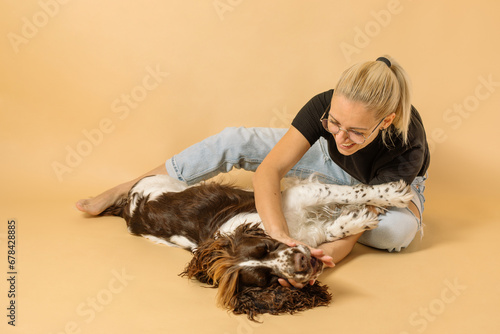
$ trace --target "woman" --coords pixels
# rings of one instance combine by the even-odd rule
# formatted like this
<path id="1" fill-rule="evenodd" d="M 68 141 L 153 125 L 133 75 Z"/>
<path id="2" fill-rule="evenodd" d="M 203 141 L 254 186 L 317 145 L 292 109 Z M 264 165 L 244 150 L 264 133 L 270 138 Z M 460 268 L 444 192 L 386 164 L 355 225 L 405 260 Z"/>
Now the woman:
<path id="1" fill-rule="evenodd" d="M 403 180 L 410 184 L 415 195 L 408 208 L 404 209 L 395 208 L 380 216 L 380 223 L 376 229 L 336 241 L 320 245 L 318 249 L 312 249 L 312 253 L 330 267 L 348 255 L 357 241 L 369 246 L 390 251 L 398 251 L 408 246 L 421 226 L 424 198 L 425 175 L 429 164 L 429 151 L 422 121 L 417 111 L 411 104 L 411 96 L 408 76 L 401 66 L 387 55 L 373 61 L 356 64 L 343 73 L 335 89 L 316 95 L 298 113 L 289 129 L 251 128 L 228 128 L 218 134 L 190 147 L 153 170 L 137 179 L 115 187 L 94 198 L 77 202 L 77 208 L 91 214 L 98 214 L 128 192 L 135 182 L 147 175 L 166 174 L 191 184 L 204 180 L 236 167 L 255 172 L 253 180 L 257 209 L 267 232 L 270 236 L 291 246 L 299 242 L 290 238 L 287 224 L 281 209 L 280 180 L 286 176 L 307 177 L 314 173 L 324 182 L 347 185 L 361 183 L 373 185 L 393 181 Z M 281 285 L 302 287 L 295 282 L 281 281 Z"/>

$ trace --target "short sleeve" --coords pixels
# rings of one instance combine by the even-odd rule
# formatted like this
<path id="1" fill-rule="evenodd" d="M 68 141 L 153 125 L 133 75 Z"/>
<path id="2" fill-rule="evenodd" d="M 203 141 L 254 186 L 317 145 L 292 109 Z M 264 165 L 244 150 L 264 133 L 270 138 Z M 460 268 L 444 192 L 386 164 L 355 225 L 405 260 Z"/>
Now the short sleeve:
<path id="1" fill-rule="evenodd" d="M 292 122 L 292 126 L 296 128 L 308 141 L 311 146 L 323 135 L 325 131 L 321 125 L 320 119 L 323 114 L 330 103 L 333 94 L 333 90 L 329 90 L 315 96 L 304 105 L 298 113 Z"/>

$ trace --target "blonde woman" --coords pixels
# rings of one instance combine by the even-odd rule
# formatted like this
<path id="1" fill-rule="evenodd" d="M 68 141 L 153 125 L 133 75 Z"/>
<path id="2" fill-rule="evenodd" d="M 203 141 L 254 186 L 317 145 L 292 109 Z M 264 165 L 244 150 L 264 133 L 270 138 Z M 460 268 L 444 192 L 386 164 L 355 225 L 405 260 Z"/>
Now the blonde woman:
<path id="1" fill-rule="evenodd" d="M 320 245 L 318 249 L 312 249 L 312 253 L 328 266 L 332 266 L 349 254 L 356 242 L 376 248 L 391 251 L 398 251 L 408 246 L 422 226 L 421 222 L 424 205 L 424 193 L 426 174 L 430 158 L 424 127 L 420 115 L 412 105 L 409 79 L 403 68 L 392 57 L 384 56 L 376 60 L 356 64 L 345 71 L 334 89 L 315 95 L 298 113 L 289 129 L 255 128 L 228 128 L 220 133 L 186 149 L 155 169 L 144 175 L 167 174 L 191 185 L 236 167 L 255 172 L 253 180 L 257 209 L 267 233 L 272 237 L 289 245 L 299 243 L 289 236 L 288 226 L 281 208 L 280 180 L 286 176 L 305 178 L 313 174 L 317 175 L 323 182 L 346 185 L 361 183 L 373 185 L 393 181 L 403 180 L 412 186 L 414 197 L 408 208 L 402 209 L 394 208 L 381 215 L 379 225 L 376 229 L 336 241 Z M 128 192 L 139 178 L 113 188 L 94 198 L 77 201 L 76 208 L 91 214 L 98 214 Z M 281 285 L 293 285 L 300 288 L 301 284 L 280 280 Z"/>

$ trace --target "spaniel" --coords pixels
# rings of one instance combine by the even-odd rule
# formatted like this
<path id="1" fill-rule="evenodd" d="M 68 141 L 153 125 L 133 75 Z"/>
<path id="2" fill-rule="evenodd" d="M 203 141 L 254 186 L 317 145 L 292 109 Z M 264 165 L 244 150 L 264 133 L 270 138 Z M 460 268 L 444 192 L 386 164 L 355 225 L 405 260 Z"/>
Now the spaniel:
<path id="1" fill-rule="evenodd" d="M 301 245 L 291 247 L 268 236 L 256 210 L 253 192 L 215 183 L 203 183 L 191 186 L 165 175 L 156 175 L 143 178 L 134 185 L 128 194 L 106 210 L 103 214 L 120 216 L 125 219 L 130 233 L 144 237 L 158 243 L 182 248 L 192 252 L 193 258 L 181 275 L 193 278 L 218 288 L 217 304 L 238 314 L 245 314 L 253 321 L 258 314 L 268 313 L 272 314 L 291 313 L 329 304 L 331 297 L 326 286 L 316 283 L 300 289 L 284 287 L 278 283 L 278 278 L 292 279 L 300 283 L 305 283 L 316 279 L 323 271 L 323 263 L 312 256 L 308 247 Z M 401 181 L 373 186 L 362 185 L 346 186 L 323 184 L 312 179 L 295 182 L 283 191 L 282 197 L 283 209 L 291 237 L 313 247 L 375 228 L 378 223 L 378 215 L 388 207 L 405 207 L 413 197 L 410 187 Z"/>

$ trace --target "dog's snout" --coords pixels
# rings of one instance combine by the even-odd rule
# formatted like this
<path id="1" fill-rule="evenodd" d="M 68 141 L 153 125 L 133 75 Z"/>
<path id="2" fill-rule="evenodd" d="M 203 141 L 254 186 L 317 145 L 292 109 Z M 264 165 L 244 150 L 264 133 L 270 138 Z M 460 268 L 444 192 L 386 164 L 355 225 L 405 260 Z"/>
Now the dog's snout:
<path id="1" fill-rule="evenodd" d="M 302 253 L 295 253 L 294 256 L 295 271 L 299 272 L 304 271 L 308 268 L 308 261 L 306 256 Z"/>

